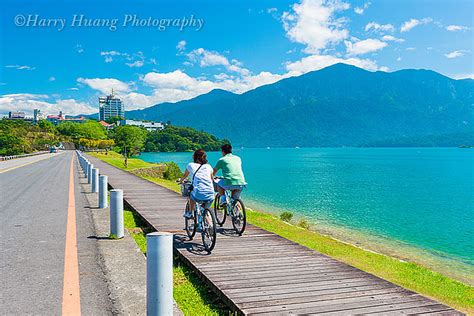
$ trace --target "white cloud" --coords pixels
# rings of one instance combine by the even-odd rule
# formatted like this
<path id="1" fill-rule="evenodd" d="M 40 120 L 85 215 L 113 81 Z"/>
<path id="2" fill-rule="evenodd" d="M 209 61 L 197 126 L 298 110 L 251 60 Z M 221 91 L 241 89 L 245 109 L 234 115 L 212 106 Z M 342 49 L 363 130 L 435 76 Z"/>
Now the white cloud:
<path id="1" fill-rule="evenodd" d="M 295 62 L 291 62 L 286 64 L 286 68 L 291 75 L 300 75 L 311 71 L 315 71 L 332 65 L 338 63 L 343 63 L 351 65 L 371 71 L 381 70 L 374 61 L 367 59 L 351 58 L 345 59 L 327 55 L 314 55 L 305 57 L 300 60 Z"/>
<path id="2" fill-rule="evenodd" d="M 73 88 L 69 88 L 69 90 L 73 91 L 77 91 L 80 90 L 76 87 L 71 87 Z"/>
<path id="3" fill-rule="evenodd" d="M 206 50 L 202 48 L 199 48 L 194 50 L 187 54 L 188 59 L 193 62 L 197 62 L 201 67 L 218 66 L 223 66 L 229 71 L 235 72 L 245 76 L 249 75 L 251 73 L 248 69 L 241 67 L 241 63 L 234 59 L 230 61 L 224 56 L 216 52 Z"/>
<path id="4" fill-rule="evenodd" d="M 362 7 L 356 7 L 354 8 L 354 12 L 357 14 L 362 15 L 367 8 L 368 10 L 368 6 L 369 7 L 371 3 L 370 2 L 366 2 Z"/>
<path id="5" fill-rule="evenodd" d="M 113 78 L 96 78 L 92 79 L 84 78 L 77 78 L 77 82 L 84 84 L 95 90 L 99 91 L 103 94 L 110 94 L 112 89 L 117 92 L 129 92 L 130 88 L 129 84 Z"/>
<path id="6" fill-rule="evenodd" d="M 413 28 L 417 26 L 427 24 L 433 21 L 432 20 L 431 18 L 424 18 L 420 20 L 411 18 L 409 21 L 407 21 L 402 25 L 400 30 L 401 32 L 405 32 L 409 31 Z"/>
<path id="7" fill-rule="evenodd" d="M 453 32 L 458 31 L 466 31 L 470 29 L 469 27 L 457 25 L 450 25 L 446 27 L 446 30 Z"/>
<path id="8" fill-rule="evenodd" d="M 5 68 L 10 68 L 18 70 L 33 70 L 37 68 L 31 66 L 25 65 L 6 65 Z"/>
<path id="9" fill-rule="evenodd" d="M 365 26 L 365 30 L 366 32 L 371 30 L 375 31 L 388 32 L 393 32 L 395 31 L 395 27 L 391 24 L 381 24 L 374 22 L 370 22 Z"/>
<path id="10" fill-rule="evenodd" d="M 382 40 L 385 41 L 404 42 L 405 41 L 404 39 L 393 37 L 395 36 L 388 35 L 386 35 L 382 37 Z"/>
<path id="11" fill-rule="evenodd" d="M 126 63 L 127 66 L 132 67 L 142 67 L 144 65 L 144 61 L 142 60 L 138 60 L 132 63 Z"/>
<path id="12" fill-rule="evenodd" d="M 67 115 L 89 114 L 98 110 L 88 104 L 71 99 L 67 99 L 53 98 L 47 95 L 24 93 L 20 93 L 16 94 L 9 94 L 0 96 L 0 113 L 7 113 L 10 111 L 22 111 L 32 116 L 34 109 L 39 109 L 46 114 L 55 114 L 62 110 Z"/>
<path id="13" fill-rule="evenodd" d="M 452 76 L 452 78 L 457 79 L 474 79 L 474 73 L 469 73 L 471 74 L 465 73 L 463 74 L 456 74 Z"/>
<path id="14" fill-rule="evenodd" d="M 274 13 L 278 11 L 278 9 L 274 7 L 270 8 L 267 9 L 267 13 L 272 14 L 270 13 Z"/>
<path id="15" fill-rule="evenodd" d="M 104 59 L 106 63 L 109 63 L 113 61 L 113 57 L 116 56 L 120 56 L 123 54 L 117 51 L 105 51 L 100 53 L 101 56 L 104 56 L 105 59 Z"/>
<path id="16" fill-rule="evenodd" d="M 110 63 L 114 61 L 115 57 L 116 58 L 123 61 L 128 61 L 124 63 L 129 67 L 136 67 L 138 68 L 144 66 L 145 62 L 145 57 L 143 53 L 144 52 L 139 51 L 135 53 L 132 54 L 119 52 L 120 51 L 111 50 L 113 51 L 104 51 L 99 54 L 102 56 L 104 56 L 104 60 L 106 63 Z M 156 60 L 152 58 L 148 61 L 152 64 L 156 64 Z"/>
<path id="17" fill-rule="evenodd" d="M 451 59 L 464 56 L 465 54 L 469 52 L 470 51 L 464 50 L 457 50 L 452 52 L 444 54 L 445 57 L 449 59 Z"/>
<path id="18" fill-rule="evenodd" d="M 397 61 L 401 61 L 402 59 L 403 58 L 399 57 L 398 56 Z"/>
<path id="19" fill-rule="evenodd" d="M 314 0 L 301 0 L 301 2 L 293 5 L 291 12 L 284 12 L 282 16 L 283 25 L 288 38 L 292 41 L 306 45 L 305 52 L 310 53 L 317 53 L 321 50 L 338 43 L 348 37 L 348 30 L 343 28 L 345 24 L 346 19 L 338 19 L 334 17 L 334 14 L 340 11 L 346 10 L 350 8 L 349 4 L 336 0 L 332 1 Z"/>
<path id="20" fill-rule="evenodd" d="M 54 76 L 50 76 L 52 77 L 49 77 L 48 81 L 53 82 L 51 81 L 56 81 L 56 78 Z"/>
<path id="21" fill-rule="evenodd" d="M 180 55 L 184 53 L 182 52 L 184 52 L 186 48 L 186 44 L 187 44 L 185 40 L 180 40 L 182 41 L 179 41 L 176 47 L 176 48 L 178 52 L 177 54 Z"/>
<path id="22" fill-rule="evenodd" d="M 81 54 L 82 52 L 83 54 L 84 50 L 81 44 L 77 44 L 75 48 L 77 53 Z"/>
<path id="23" fill-rule="evenodd" d="M 409 51 L 413 51 L 417 49 L 414 47 L 408 47 L 404 50 Z"/>
<path id="24" fill-rule="evenodd" d="M 345 41 L 346 49 L 348 55 L 361 55 L 380 50 L 387 46 L 387 43 L 384 42 L 376 39 L 368 39 L 364 40 L 355 42 Z"/>

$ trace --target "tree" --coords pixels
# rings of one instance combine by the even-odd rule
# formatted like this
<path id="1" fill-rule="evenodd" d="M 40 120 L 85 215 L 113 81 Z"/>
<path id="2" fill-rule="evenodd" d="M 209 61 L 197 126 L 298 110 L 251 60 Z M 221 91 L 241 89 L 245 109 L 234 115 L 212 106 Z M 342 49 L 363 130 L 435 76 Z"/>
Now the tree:
<path id="1" fill-rule="evenodd" d="M 105 120 L 106 123 L 111 124 L 115 124 L 116 122 L 124 120 L 124 118 L 119 116 L 113 116 L 115 117 L 110 117 Z"/>
<path id="2" fill-rule="evenodd" d="M 54 125 L 49 121 L 42 119 L 44 120 L 39 120 L 38 124 L 39 128 L 40 128 L 45 131 L 50 133 L 54 133 L 55 129 Z"/>
<path id="3" fill-rule="evenodd" d="M 114 140 L 116 145 L 120 147 L 125 160 L 124 163 L 127 168 L 128 166 L 128 158 L 133 155 L 138 154 L 143 148 L 147 133 L 145 129 L 134 126 L 127 125 L 118 127 L 116 131 Z"/>

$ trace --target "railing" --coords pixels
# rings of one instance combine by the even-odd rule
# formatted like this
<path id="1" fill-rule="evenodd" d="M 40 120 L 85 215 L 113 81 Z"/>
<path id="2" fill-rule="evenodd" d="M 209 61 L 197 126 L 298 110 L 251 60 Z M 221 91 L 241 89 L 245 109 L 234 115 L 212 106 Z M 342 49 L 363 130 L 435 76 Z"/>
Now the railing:
<path id="1" fill-rule="evenodd" d="M 26 157 L 38 155 L 42 154 L 49 153 L 49 151 L 39 151 L 41 152 L 37 152 L 29 154 L 16 155 L 6 156 L 0 156 L 0 161 L 2 161 L 14 159 Z"/>

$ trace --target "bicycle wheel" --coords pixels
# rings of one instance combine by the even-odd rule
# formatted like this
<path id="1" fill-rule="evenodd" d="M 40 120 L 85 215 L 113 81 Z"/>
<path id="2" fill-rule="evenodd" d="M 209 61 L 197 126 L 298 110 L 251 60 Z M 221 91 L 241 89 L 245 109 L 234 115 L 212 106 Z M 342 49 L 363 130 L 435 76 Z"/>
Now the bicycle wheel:
<path id="1" fill-rule="evenodd" d="M 226 219 L 227 212 L 226 207 L 221 207 L 219 204 L 220 196 L 221 195 L 217 194 L 214 200 L 214 212 L 217 224 L 218 223 L 221 227 L 225 223 Z"/>
<path id="2" fill-rule="evenodd" d="M 246 224 L 246 214 L 245 207 L 241 199 L 235 199 L 232 206 L 232 212 L 231 210 L 232 218 L 232 222 L 234 229 L 235 230 L 237 234 L 242 235 L 245 230 Z"/>
<path id="3" fill-rule="evenodd" d="M 197 224 L 197 220 L 195 211 L 194 214 L 193 218 L 185 218 L 185 229 L 188 236 L 190 240 L 192 240 L 196 232 Z M 187 213 L 190 209 L 189 200 L 186 205 L 186 211 Z"/>
<path id="4" fill-rule="evenodd" d="M 212 251 L 215 246 L 216 240 L 216 221 L 214 213 L 207 208 L 203 210 L 202 219 L 202 232 L 201 230 L 203 244 L 205 249 L 209 252 Z"/>

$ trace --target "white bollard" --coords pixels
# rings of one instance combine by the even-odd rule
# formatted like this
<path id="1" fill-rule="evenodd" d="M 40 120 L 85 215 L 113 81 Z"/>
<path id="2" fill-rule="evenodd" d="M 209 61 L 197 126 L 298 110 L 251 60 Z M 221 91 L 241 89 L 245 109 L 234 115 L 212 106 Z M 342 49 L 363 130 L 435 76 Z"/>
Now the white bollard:
<path id="1" fill-rule="evenodd" d="M 99 208 L 106 208 L 108 205 L 107 197 L 108 181 L 108 177 L 104 175 L 100 175 L 99 178 Z"/>
<path id="2" fill-rule="evenodd" d="M 95 168 L 93 168 L 92 171 L 92 193 L 97 193 L 99 188 L 99 169 Z"/>
<path id="3" fill-rule="evenodd" d="M 110 234 L 117 238 L 124 238 L 124 229 L 123 206 L 123 190 L 116 189 L 110 191 Z"/>
<path id="4" fill-rule="evenodd" d="M 160 315 L 173 315 L 173 234 L 165 232 L 155 232 L 146 235 L 147 244 L 147 315 L 151 316 Z"/>
<path id="5" fill-rule="evenodd" d="M 87 174 L 88 180 L 88 184 L 91 184 L 92 182 L 92 170 L 94 167 L 92 163 L 89 163 L 88 168 Z"/>
<path id="6" fill-rule="evenodd" d="M 89 166 L 90 162 L 88 161 L 86 161 L 84 172 L 85 178 L 88 178 L 88 174 Z"/>

